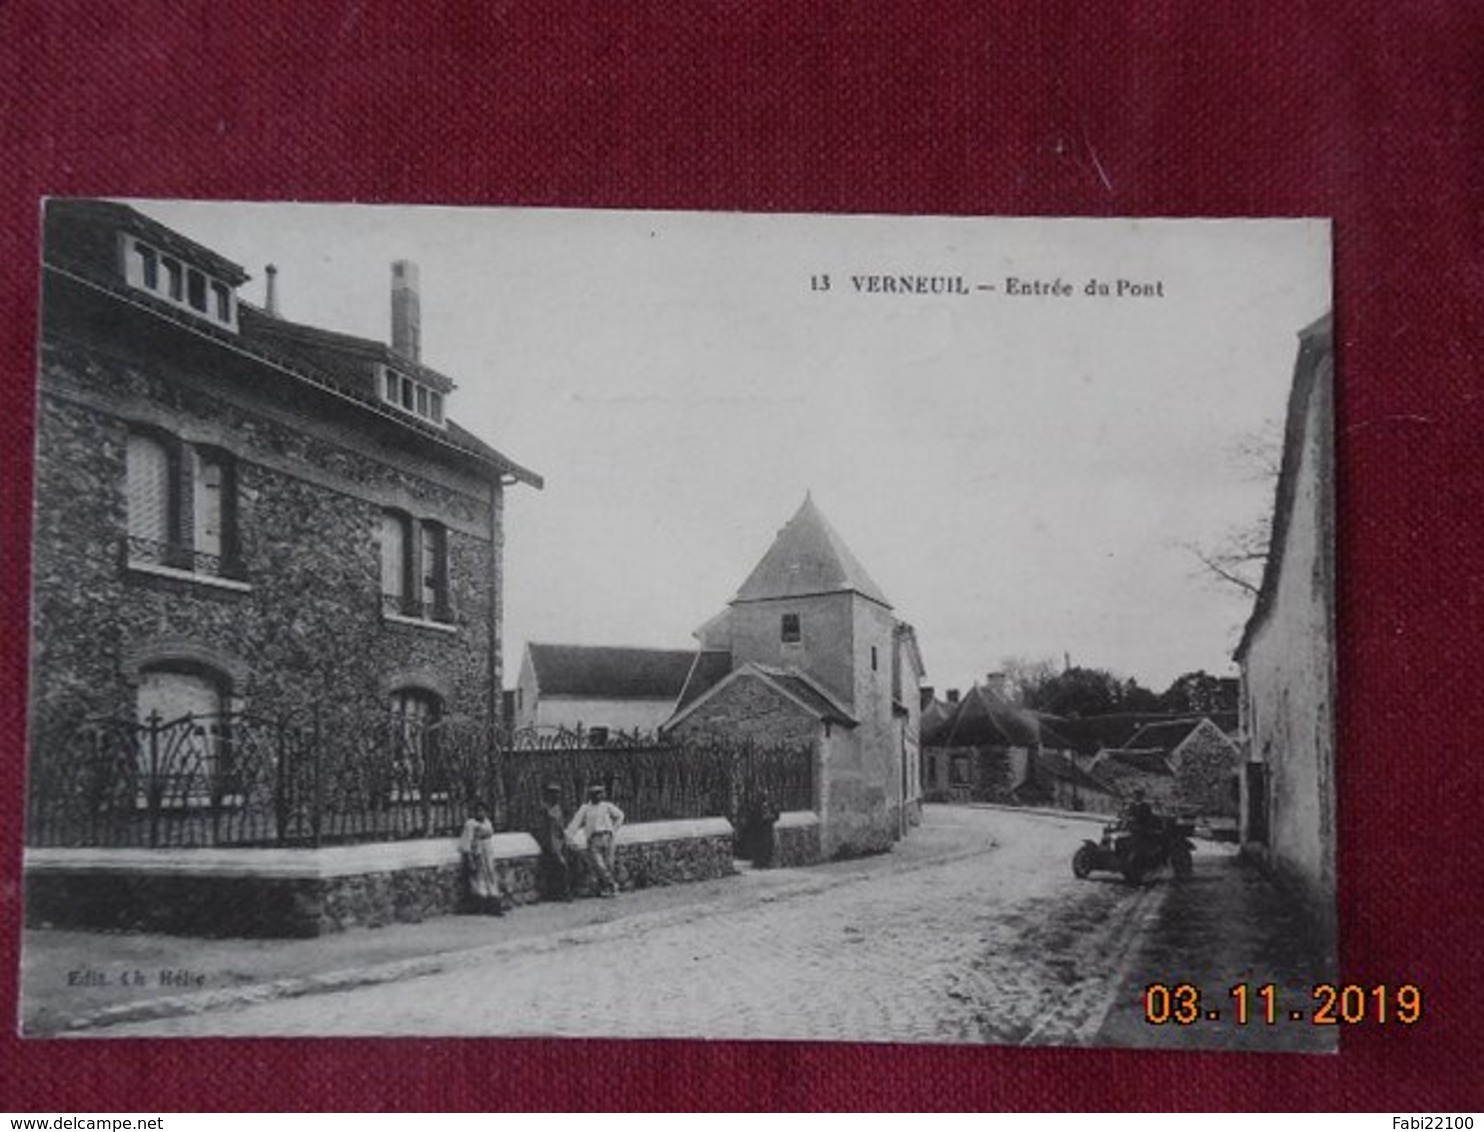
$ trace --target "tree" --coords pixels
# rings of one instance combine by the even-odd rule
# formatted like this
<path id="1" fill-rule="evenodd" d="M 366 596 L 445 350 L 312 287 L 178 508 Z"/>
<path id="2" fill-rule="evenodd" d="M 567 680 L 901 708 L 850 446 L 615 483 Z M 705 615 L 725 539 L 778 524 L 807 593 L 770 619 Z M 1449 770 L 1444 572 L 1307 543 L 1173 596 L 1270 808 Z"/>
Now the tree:
<path id="1" fill-rule="evenodd" d="M 1055 678 L 1059 671 L 1056 662 L 1048 658 L 1034 658 L 1022 656 L 1006 656 L 1000 663 L 998 670 L 1005 678 L 1005 692 L 1008 697 L 1023 705 L 1028 705 L 1028 696 L 1034 696 L 1037 690 Z"/>
<path id="2" fill-rule="evenodd" d="M 1160 698 L 1160 709 L 1172 713 L 1209 715 L 1215 713 L 1236 711 L 1238 707 L 1237 682 L 1233 679 L 1224 679 L 1199 670 L 1178 676 Z"/>
<path id="3" fill-rule="evenodd" d="M 1178 544 L 1195 559 L 1204 575 L 1223 588 L 1234 588 L 1249 598 L 1255 598 L 1259 591 L 1270 545 L 1272 515 L 1270 501 L 1267 508 L 1259 515 L 1235 525 L 1213 543 L 1189 541 Z M 1242 471 L 1249 481 L 1275 485 L 1279 475 L 1283 448 L 1282 423 L 1271 417 L 1260 427 L 1240 435 L 1227 446 L 1227 460 Z"/>
<path id="4" fill-rule="evenodd" d="M 1067 717 L 1095 716 L 1119 712 L 1158 710 L 1158 697 L 1133 678 L 1124 679 L 1107 670 L 1081 667 L 1072 667 L 1024 690 L 1023 702 L 1028 708 Z"/>

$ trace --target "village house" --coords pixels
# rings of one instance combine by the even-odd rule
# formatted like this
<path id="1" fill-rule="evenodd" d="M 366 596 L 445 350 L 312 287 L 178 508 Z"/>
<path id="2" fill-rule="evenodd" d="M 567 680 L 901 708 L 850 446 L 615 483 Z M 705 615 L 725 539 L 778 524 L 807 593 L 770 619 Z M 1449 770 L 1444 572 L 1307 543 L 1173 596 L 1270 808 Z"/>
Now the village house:
<path id="1" fill-rule="evenodd" d="M 713 732 L 771 742 L 812 744 L 815 751 L 815 811 L 819 817 L 821 851 L 827 856 L 883 850 L 905 833 L 921 797 L 918 759 L 922 662 L 912 629 L 897 619 L 889 601 L 810 498 L 806 497 L 724 611 L 696 631 L 700 646 L 665 732 L 678 737 Z"/>
<path id="2" fill-rule="evenodd" d="M 504 495 L 515 484 L 540 488 L 542 481 L 452 420 L 455 382 L 423 362 L 417 268 L 405 260 L 391 265 L 391 344 L 288 321 L 279 310 L 272 267 L 262 307 L 243 298 L 244 268 L 128 206 L 103 201 L 53 200 L 46 208 L 38 416 L 32 677 L 32 784 L 77 749 L 68 739 L 85 719 L 198 720 L 171 739 L 194 753 L 171 767 L 184 793 L 168 801 L 221 818 L 254 802 L 241 778 L 268 721 L 318 717 L 326 722 L 394 718 L 408 735 L 446 716 L 493 720 L 500 711 Z M 153 805 L 167 754 L 141 752 L 139 765 L 110 771 Z M 196 822 L 194 836 L 220 837 L 222 822 Z M 79 835 L 37 826 L 32 837 Z"/>
<path id="3" fill-rule="evenodd" d="M 1042 746 L 1041 726 L 1037 716 L 1009 700 L 1003 675 L 994 673 L 962 695 L 950 690 L 948 702 L 931 706 L 927 712 L 932 724 L 923 731 L 923 763 L 924 791 L 935 800 L 1016 802 L 1016 793 L 1034 774 L 1029 758 Z"/>
<path id="4" fill-rule="evenodd" d="M 1174 803 L 1182 813 L 1235 821 L 1238 808 L 1238 779 L 1241 761 L 1239 746 L 1211 720 L 1204 718 L 1177 720 L 1146 725 L 1133 735 L 1121 750 L 1125 753 L 1141 752 L 1159 756 L 1170 770 L 1175 782 Z"/>
<path id="5" fill-rule="evenodd" d="M 1333 942 L 1335 915 L 1334 689 L 1334 596 L 1333 347 L 1331 318 L 1327 315 L 1302 331 L 1285 424 L 1284 447 L 1276 494 L 1269 551 L 1257 601 L 1235 654 L 1241 673 L 1241 715 L 1247 759 L 1241 778 L 1240 816 L 1243 847 L 1299 890 L 1315 914 L 1316 927 Z"/>
<path id="6" fill-rule="evenodd" d="M 525 650 L 514 695 L 512 719 L 517 730 L 597 732 L 653 733 L 671 715 L 697 657 L 696 650 L 529 643 Z"/>

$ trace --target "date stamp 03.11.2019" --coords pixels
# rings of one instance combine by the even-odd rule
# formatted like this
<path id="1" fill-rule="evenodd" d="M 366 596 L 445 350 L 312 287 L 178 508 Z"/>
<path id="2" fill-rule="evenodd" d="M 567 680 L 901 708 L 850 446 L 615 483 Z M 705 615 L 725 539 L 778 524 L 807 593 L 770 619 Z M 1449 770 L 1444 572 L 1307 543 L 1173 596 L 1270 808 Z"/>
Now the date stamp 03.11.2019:
<path id="1" fill-rule="evenodd" d="M 1153 1026 L 1193 1026 L 1201 1024 L 1337 1026 L 1362 1024 L 1416 1026 L 1423 1018 L 1423 996 L 1421 988 L 1414 984 L 1364 986 L 1359 984 L 1315 983 L 1307 995 L 1282 999 L 1277 984 L 1236 983 L 1219 996 L 1204 994 L 1201 988 L 1189 982 L 1171 983 L 1149 983 L 1143 995 L 1144 1021 Z"/>

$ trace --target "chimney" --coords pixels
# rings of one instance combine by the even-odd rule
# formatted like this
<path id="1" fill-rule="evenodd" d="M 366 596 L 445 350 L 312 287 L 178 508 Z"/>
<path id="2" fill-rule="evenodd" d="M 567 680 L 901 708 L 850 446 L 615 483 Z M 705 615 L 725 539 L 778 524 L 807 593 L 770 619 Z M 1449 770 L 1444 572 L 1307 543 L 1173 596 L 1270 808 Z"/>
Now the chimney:
<path id="1" fill-rule="evenodd" d="M 931 686 L 922 686 L 919 690 L 919 704 L 920 710 L 925 710 L 935 701 L 935 689 Z"/>
<path id="2" fill-rule="evenodd" d="M 279 309 L 277 283 L 277 276 L 278 270 L 276 265 L 270 263 L 265 267 L 266 285 L 265 310 L 268 315 L 275 318 L 279 318 Z"/>
<path id="3" fill-rule="evenodd" d="M 406 260 L 397 260 L 392 265 L 391 316 L 391 347 L 394 352 L 415 363 L 420 362 L 420 311 L 419 272 L 416 264 Z"/>
<path id="4" fill-rule="evenodd" d="M 959 703 L 960 693 L 959 689 L 948 689 L 946 693 L 947 701 L 950 704 L 955 704 Z"/>
<path id="5" fill-rule="evenodd" d="M 1002 698 L 1006 696 L 1008 684 L 1008 676 L 1002 672 L 992 672 L 987 674 L 985 684 L 989 691 Z"/>

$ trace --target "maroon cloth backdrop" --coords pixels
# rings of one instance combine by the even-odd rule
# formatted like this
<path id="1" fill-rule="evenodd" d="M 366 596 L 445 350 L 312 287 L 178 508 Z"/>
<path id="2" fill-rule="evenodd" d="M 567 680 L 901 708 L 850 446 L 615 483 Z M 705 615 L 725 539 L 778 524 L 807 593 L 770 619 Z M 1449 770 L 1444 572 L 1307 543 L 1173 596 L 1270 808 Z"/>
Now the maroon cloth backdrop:
<path id="1" fill-rule="evenodd" d="M 1336 218 L 1340 548 L 1339 863 L 1343 974 L 1356 981 L 1417 982 L 1430 1010 L 1418 1029 L 1349 1028 L 1339 1057 L 765 1043 L 470 1041 L 2 1041 L 0 1108 L 38 1110 L 582 1107 L 1302 1107 L 1440 1111 L 1479 1107 L 1483 960 L 1478 679 L 1484 562 L 1480 346 L 1484 8 L 1467 0 L 1221 4 L 1023 0 L 859 5 L 788 2 L 594 4 L 138 3 L 14 0 L 0 6 L 0 347 L 5 385 L 0 486 L 0 788 L 4 999 L 15 1003 L 22 797 L 38 200 L 43 193 L 772 211 L 1067 215 L 1322 215 Z"/>

